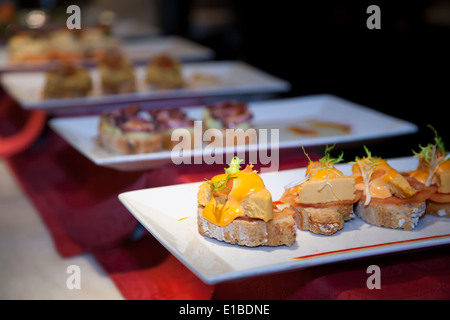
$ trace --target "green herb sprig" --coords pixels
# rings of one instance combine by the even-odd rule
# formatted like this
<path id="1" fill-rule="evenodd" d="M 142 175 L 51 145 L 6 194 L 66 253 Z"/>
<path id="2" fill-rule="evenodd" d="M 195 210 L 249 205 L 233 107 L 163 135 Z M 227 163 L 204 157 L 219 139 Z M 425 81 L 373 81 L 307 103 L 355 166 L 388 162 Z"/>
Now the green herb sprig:
<path id="1" fill-rule="evenodd" d="M 357 164 L 361 172 L 361 175 L 363 179 L 366 198 L 364 205 L 368 205 L 371 200 L 370 187 L 369 183 L 372 175 L 375 170 L 376 166 L 378 166 L 381 162 L 379 157 L 372 156 L 371 151 L 364 145 L 363 147 L 367 155 L 362 158 L 356 157 L 354 161 L 349 164 Z"/>
<path id="2" fill-rule="evenodd" d="M 438 136 L 438 134 L 434 127 L 430 125 L 427 126 L 434 132 L 434 144 L 432 143 L 428 144 L 424 147 L 419 144 L 420 152 L 413 151 L 414 157 L 416 157 L 423 160 L 425 164 L 429 169 L 428 173 L 428 177 L 425 183 L 426 186 L 431 186 L 432 179 L 438 168 L 440 164 L 449 158 L 449 153 L 445 149 L 444 143 L 442 138 Z"/>
<path id="3" fill-rule="evenodd" d="M 241 163 L 243 160 L 238 158 L 236 155 L 235 157 L 233 157 L 229 165 L 229 167 L 224 169 L 227 174 L 226 178 L 214 182 L 205 178 L 205 182 L 206 181 L 210 184 L 211 190 L 212 191 L 222 191 L 225 189 L 229 189 L 227 185 L 227 184 L 230 179 L 234 179 L 238 177 L 232 175 L 236 173 L 240 170 Z"/>

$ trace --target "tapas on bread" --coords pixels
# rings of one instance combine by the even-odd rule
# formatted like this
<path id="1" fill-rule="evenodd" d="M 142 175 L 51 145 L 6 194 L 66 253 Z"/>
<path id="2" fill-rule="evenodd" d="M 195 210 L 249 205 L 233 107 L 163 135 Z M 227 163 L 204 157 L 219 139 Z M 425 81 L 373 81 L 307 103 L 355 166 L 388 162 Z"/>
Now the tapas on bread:
<path id="1" fill-rule="evenodd" d="M 143 74 L 135 67 L 127 56 L 118 48 L 113 48 L 110 50 L 106 51 L 96 58 L 97 64 L 98 78 L 93 72 L 92 77 L 98 84 L 94 83 L 96 90 L 93 90 L 93 95 L 108 95 L 132 93 L 137 92 L 157 90 L 185 89 L 200 88 L 216 85 L 220 83 L 219 79 L 215 76 L 200 73 L 196 73 L 193 77 L 184 79 L 182 72 L 182 65 L 179 61 L 167 54 L 159 55 L 151 59 Z M 44 93 L 52 90 L 58 93 L 61 82 L 65 81 L 73 85 L 80 86 L 81 80 L 74 81 L 72 72 L 70 79 L 64 80 L 68 75 L 67 70 L 69 65 L 73 69 L 78 69 L 83 72 L 84 78 L 89 78 L 91 89 L 92 85 L 91 76 L 87 69 L 75 68 L 77 62 L 73 59 L 67 59 L 65 60 L 57 61 L 57 66 L 47 72 L 47 78 L 53 77 L 55 81 L 48 80 L 44 89 Z M 73 98 L 86 96 L 87 92 L 83 92 L 84 95 L 70 95 L 56 94 L 50 95 L 44 94 L 44 98 Z M 62 74 L 59 78 L 55 78 L 53 74 Z"/>
<path id="2" fill-rule="evenodd" d="M 103 113 L 100 117 L 98 128 L 98 138 L 99 144 L 108 150 L 116 153 L 125 154 L 135 154 L 155 152 L 162 150 L 162 135 L 157 130 L 155 122 L 147 112 L 143 112 L 137 105 L 133 105 L 127 107 Z"/>
<path id="3" fill-rule="evenodd" d="M 136 91 L 136 81 L 133 66 L 129 60 L 123 53 L 118 50 L 111 50 L 107 52 L 99 59 L 98 68 L 100 76 L 101 85 L 103 93 L 108 94 L 128 93 Z"/>
<path id="4" fill-rule="evenodd" d="M 414 156 L 419 159 L 419 163 L 417 169 L 409 172 L 405 174 L 408 180 L 412 184 L 419 190 L 423 192 L 431 193 L 426 201 L 426 213 L 441 217 L 450 217 L 450 154 L 446 150 L 442 138 L 438 136 L 437 131 L 431 126 L 429 126 L 433 131 L 435 135 L 433 143 L 429 143 L 424 147 L 420 145 L 420 152 L 414 152 Z"/>
<path id="5" fill-rule="evenodd" d="M 355 206 L 355 212 L 361 219 L 375 226 L 382 226 L 396 229 L 411 230 L 416 227 L 420 219 L 425 213 L 425 202 L 430 193 L 423 190 L 418 190 L 400 173 L 381 158 L 372 156 L 368 148 L 364 146 L 366 156 L 361 158 L 357 157 L 353 163 L 352 168 L 357 190 L 361 191 L 361 197 Z"/>
<path id="6" fill-rule="evenodd" d="M 218 131 L 219 135 L 223 137 L 222 145 L 246 145 L 256 143 L 258 139 L 256 130 L 252 126 L 253 115 L 249 108 L 247 103 L 234 100 L 229 101 L 218 101 L 207 106 L 206 107 L 203 114 L 203 124 L 205 130 L 212 129 Z"/>
<path id="7" fill-rule="evenodd" d="M 43 93 L 44 97 L 49 99 L 58 98 L 70 98 L 85 97 L 92 89 L 92 80 L 90 74 L 86 69 L 78 67 L 72 62 L 60 62 L 55 68 L 46 72 L 46 80 Z"/>
<path id="8" fill-rule="evenodd" d="M 247 103 L 233 100 L 229 101 L 218 101 L 207 106 L 204 111 L 203 118 L 204 125 L 206 129 L 213 128 L 224 130 L 227 129 L 248 129 L 252 127 L 252 123 L 253 115 L 249 109 Z"/>
<path id="9" fill-rule="evenodd" d="M 121 48 L 121 41 L 116 37 L 112 36 L 108 26 L 102 26 L 85 28 L 77 30 L 68 30 L 64 28 L 48 31 L 50 32 L 23 31 L 19 32 L 14 35 L 8 40 L 7 45 L 8 54 L 10 61 L 22 63 L 23 62 L 46 62 L 54 60 L 67 61 L 73 61 L 88 58 L 101 58 L 108 50 Z"/>
<path id="10" fill-rule="evenodd" d="M 201 136 L 196 137 L 195 124 L 195 120 L 189 117 L 185 111 L 180 108 L 166 108 L 150 110 L 143 110 L 137 105 L 132 105 L 127 107 L 105 112 L 100 117 L 100 121 L 98 127 L 99 145 L 113 152 L 123 154 L 132 154 L 156 152 L 163 150 L 172 150 L 176 145 L 178 149 L 189 150 L 194 148 L 196 139 L 199 140 L 199 147 L 202 143 L 203 133 L 201 129 L 196 133 Z M 227 139 L 227 135 L 221 135 L 225 140 L 235 144 L 240 141 L 240 132 L 233 132 L 233 139 Z M 243 138 L 246 143 L 256 141 L 256 139 L 242 131 Z M 212 139 L 218 137 L 213 134 Z"/>
<path id="11" fill-rule="evenodd" d="M 178 60 L 171 56 L 167 54 L 162 54 L 155 57 L 151 58 L 147 67 L 146 74 L 146 83 L 155 87 L 159 89 L 175 89 L 182 88 L 184 85 L 183 77 L 181 69 L 181 64 Z"/>
<path id="12" fill-rule="evenodd" d="M 242 160 L 235 156 L 224 173 L 215 176 L 200 185 L 197 195 L 198 210 L 197 214 L 198 232 L 204 236 L 228 243 L 251 247 L 262 246 L 292 246 L 296 240 L 295 223 L 291 214 L 287 214 L 282 211 L 273 210 L 273 203 L 271 194 L 265 186 L 263 181 L 251 165 L 247 165 L 243 170 L 240 169 Z"/>
<path id="13" fill-rule="evenodd" d="M 288 204 L 294 211 L 293 216 L 297 226 L 301 230 L 308 230 L 314 233 L 326 235 L 331 235 L 344 228 L 344 221 L 349 221 L 354 218 L 353 205 L 358 199 L 355 186 L 355 177 L 345 175 L 333 166 L 343 160 L 343 152 L 337 158 L 333 158 L 330 153 L 334 146 L 330 147 L 326 146 L 325 155 L 318 161 L 311 161 L 307 153 L 304 151 L 309 160 L 309 163 L 304 177 L 285 186 L 285 190 L 277 205 Z"/>
<path id="14" fill-rule="evenodd" d="M 176 129 L 186 129 L 177 131 L 177 138 L 182 138 L 182 145 L 179 146 L 185 149 L 190 149 L 194 147 L 194 120 L 189 118 L 185 112 L 179 108 L 172 108 L 168 109 L 151 110 L 150 112 L 156 123 L 158 131 L 162 134 L 163 144 L 163 148 L 170 150 L 176 145 L 180 143 L 178 139 L 171 139 Z M 188 137 L 184 135 L 190 135 Z"/>

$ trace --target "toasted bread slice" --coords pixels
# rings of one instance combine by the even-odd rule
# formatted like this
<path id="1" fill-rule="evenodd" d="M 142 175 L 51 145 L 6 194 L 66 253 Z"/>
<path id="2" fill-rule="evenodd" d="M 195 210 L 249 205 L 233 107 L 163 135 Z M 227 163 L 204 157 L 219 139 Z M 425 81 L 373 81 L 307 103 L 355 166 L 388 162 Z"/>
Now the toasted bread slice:
<path id="1" fill-rule="evenodd" d="M 133 78 L 130 80 L 121 82 L 113 84 L 112 83 L 102 82 L 102 90 L 104 94 L 116 94 L 127 93 L 131 93 L 136 91 L 136 84 Z"/>
<path id="2" fill-rule="evenodd" d="M 113 152 L 124 154 L 138 154 L 156 152 L 160 151 L 162 148 L 162 135 L 158 133 L 153 133 L 146 138 L 138 138 L 130 137 L 126 135 L 118 135 L 110 133 L 100 128 L 98 136 L 98 140 L 101 146 Z"/>
<path id="3" fill-rule="evenodd" d="M 366 222 L 373 225 L 397 229 L 410 230 L 415 228 L 420 218 L 424 215 L 426 206 L 425 202 L 411 203 L 401 205 L 385 203 L 369 203 L 366 207 L 362 201 L 358 201 L 354 208 L 356 215 Z"/>
<path id="4" fill-rule="evenodd" d="M 440 217 L 445 217 L 450 218 L 450 203 L 441 203 L 428 200 L 426 206 L 426 212 L 427 214 L 431 214 Z"/>
<path id="5" fill-rule="evenodd" d="M 295 223 L 292 215 L 281 215 L 267 222 L 260 219 L 253 219 L 246 217 L 238 217 L 231 223 L 223 227 L 212 223 L 203 217 L 202 213 L 204 208 L 203 206 L 198 206 L 198 230 L 201 235 L 232 244 L 236 244 L 249 247 L 264 246 L 291 246 L 295 243 L 296 239 Z"/>
<path id="6" fill-rule="evenodd" d="M 317 205 L 307 206 L 291 206 L 296 211 L 293 216 L 297 226 L 301 230 L 310 231 L 318 234 L 331 235 L 343 228 L 344 222 L 352 220 L 355 217 L 352 203 L 345 203 L 331 202 Z"/>
<path id="7" fill-rule="evenodd" d="M 296 211 L 293 216 L 297 226 L 301 230 L 310 231 L 317 234 L 331 235 L 342 229 L 344 225 L 344 220 L 343 215 L 336 210 L 332 208 L 325 208 L 303 207 L 295 207 Z"/>

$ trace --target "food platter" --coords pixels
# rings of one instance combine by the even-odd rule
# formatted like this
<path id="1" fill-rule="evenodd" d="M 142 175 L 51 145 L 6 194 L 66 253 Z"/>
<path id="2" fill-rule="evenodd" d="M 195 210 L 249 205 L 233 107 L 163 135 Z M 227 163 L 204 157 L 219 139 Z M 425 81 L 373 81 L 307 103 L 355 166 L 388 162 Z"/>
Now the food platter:
<path id="1" fill-rule="evenodd" d="M 53 99 L 43 99 L 43 91 L 46 77 L 44 72 L 27 72 L 2 74 L 0 81 L 5 90 L 25 109 L 43 109 L 49 112 L 63 109 L 80 110 L 80 112 L 92 112 L 95 106 L 109 106 L 119 104 L 153 102 L 160 104 L 172 100 L 177 101 L 185 99 L 213 97 L 217 98 L 230 96 L 287 92 L 290 88 L 290 84 L 286 81 L 278 78 L 240 61 L 210 61 L 206 62 L 196 62 L 184 63 L 182 67 L 182 76 L 187 83 L 185 87 L 178 89 L 155 89 L 145 84 L 146 66 L 135 66 L 135 72 L 137 87 L 137 92 L 118 94 L 104 94 L 101 89 L 98 69 L 90 69 L 93 86 L 92 93 L 86 97 Z M 218 81 L 208 84 L 196 85 L 196 75 L 208 76 Z"/>
<path id="2" fill-rule="evenodd" d="M 320 235 L 298 230 L 296 243 L 291 247 L 259 247 L 251 248 L 228 244 L 201 236 L 197 230 L 197 193 L 200 182 L 132 191 L 119 194 L 120 201 L 153 236 L 194 273 L 206 283 L 214 283 L 260 275 L 361 258 L 441 245 L 450 244 L 450 219 L 427 215 L 421 219 L 414 230 L 408 231 L 372 226 L 357 218 L 345 223 L 343 229 L 331 236 Z M 268 174 L 260 174 L 267 188 L 271 192 L 273 199 L 279 199 L 286 185 L 294 179 L 305 175 L 305 167 Z M 412 157 L 388 159 L 388 163 L 398 171 L 414 170 L 417 166 L 417 159 Z M 347 164 L 339 164 L 335 166 L 345 174 L 351 174 L 351 167 Z M 157 199 L 169 199 L 177 197 L 177 201 L 160 201 Z"/>
<path id="3" fill-rule="evenodd" d="M 133 63 L 138 64 L 147 63 L 150 58 L 162 53 L 168 53 L 179 60 L 184 62 L 191 61 L 195 61 L 208 60 L 213 58 L 215 54 L 213 50 L 209 48 L 179 36 L 155 36 L 142 39 L 135 39 L 122 41 L 121 47 L 123 52 Z M 0 72 L 35 71 L 44 70 L 54 66 L 55 61 L 31 62 L 10 62 L 7 46 L 0 49 Z M 85 59 L 80 61 L 83 65 L 90 66 L 95 64 L 94 59 Z"/>
<path id="4" fill-rule="evenodd" d="M 266 129 L 269 134 L 274 130 L 278 130 L 279 138 L 277 148 L 281 149 L 330 144 L 356 142 L 371 139 L 378 139 L 417 132 L 417 126 L 407 121 L 390 116 L 332 95 L 317 95 L 271 100 L 249 103 L 249 107 L 254 116 L 253 121 L 255 128 Z M 54 130 L 76 149 L 96 164 L 123 171 L 134 171 L 155 168 L 172 162 L 174 156 L 170 150 L 163 150 L 159 152 L 133 155 L 121 155 L 110 152 L 101 147 L 97 141 L 99 116 L 83 116 L 78 117 L 54 118 L 50 120 L 50 127 Z M 266 145 L 260 141 L 247 146 L 236 146 L 235 152 L 259 150 L 263 147 L 270 148 L 271 135 Z M 185 108 L 189 118 L 201 121 L 204 106 Z M 317 129 L 315 133 L 308 127 L 309 132 L 297 131 L 310 124 L 326 124 L 326 130 Z M 202 157 L 204 149 L 200 148 L 189 151 L 183 158 L 195 158 Z M 217 149 L 215 153 L 225 153 L 227 148 Z"/>

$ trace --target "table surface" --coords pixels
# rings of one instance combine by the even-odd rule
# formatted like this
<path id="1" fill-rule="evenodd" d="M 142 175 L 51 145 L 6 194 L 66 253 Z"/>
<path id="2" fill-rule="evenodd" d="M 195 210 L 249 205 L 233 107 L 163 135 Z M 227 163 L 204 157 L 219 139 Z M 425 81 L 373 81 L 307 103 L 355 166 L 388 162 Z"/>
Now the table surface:
<path id="1" fill-rule="evenodd" d="M 123 299 L 122 295 L 108 275 L 90 254 L 83 254 L 67 258 L 62 258 L 55 249 L 52 239 L 38 213 L 21 189 L 15 178 L 10 171 L 6 161 L 0 158 L 0 284 L 0 299 L 4 300 L 61 299 L 100 299 L 104 300 L 117 299 Z M 68 279 L 72 274 L 67 272 L 69 265 L 77 265 L 80 269 L 80 289 L 69 289 L 66 283 Z"/>

